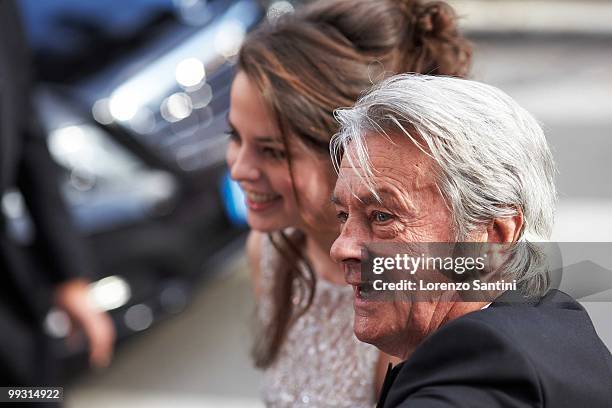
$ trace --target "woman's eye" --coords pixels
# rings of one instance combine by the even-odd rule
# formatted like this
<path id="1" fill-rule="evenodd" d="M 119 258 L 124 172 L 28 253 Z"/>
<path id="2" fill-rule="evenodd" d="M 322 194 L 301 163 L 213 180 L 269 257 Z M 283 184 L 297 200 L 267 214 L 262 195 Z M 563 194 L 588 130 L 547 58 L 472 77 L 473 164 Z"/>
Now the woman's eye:
<path id="1" fill-rule="evenodd" d="M 240 137 L 237 131 L 233 129 L 231 129 L 226 132 L 229 137 L 230 141 L 238 143 L 240 143 Z"/>
<path id="2" fill-rule="evenodd" d="M 391 214 L 379 211 L 374 211 L 372 214 L 372 218 L 374 222 L 380 223 L 384 223 L 392 219 L 393 217 Z"/>
<path id="3" fill-rule="evenodd" d="M 345 212 L 341 212 L 343 211 L 339 212 L 338 212 L 336 216 L 339 222 L 343 224 L 344 222 L 345 224 L 348 218 L 348 214 Z"/>
<path id="4" fill-rule="evenodd" d="M 284 151 L 278 149 L 267 147 L 263 147 L 261 150 L 264 155 L 268 157 L 272 158 L 276 160 L 283 160 L 287 157 Z"/>

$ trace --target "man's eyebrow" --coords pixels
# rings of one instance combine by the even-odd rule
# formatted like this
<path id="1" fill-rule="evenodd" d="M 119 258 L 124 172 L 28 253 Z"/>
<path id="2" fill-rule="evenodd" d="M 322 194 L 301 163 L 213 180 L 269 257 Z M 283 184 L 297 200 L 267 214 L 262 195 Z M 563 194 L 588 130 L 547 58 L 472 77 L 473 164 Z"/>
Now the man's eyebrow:
<path id="1" fill-rule="evenodd" d="M 380 198 L 379 201 L 372 193 L 365 195 L 357 196 L 358 201 L 363 205 L 380 204 L 392 204 L 396 202 L 396 197 L 392 192 L 385 189 L 380 189 L 382 190 L 376 192 Z M 337 205 L 343 206 L 344 205 L 342 201 L 339 197 L 332 193 L 331 199 L 331 203 Z"/>
<path id="2" fill-rule="evenodd" d="M 398 197 L 394 191 L 383 188 L 376 191 L 378 198 L 373 194 L 369 194 L 359 197 L 358 198 L 362 205 L 381 205 L 387 207 L 396 207 L 401 204 L 399 204 Z"/>
<path id="3" fill-rule="evenodd" d="M 381 194 L 379 194 L 380 200 L 376 199 L 376 197 L 372 194 L 368 194 L 368 195 L 357 197 L 361 204 L 366 205 L 376 204 L 380 204 L 383 200 Z"/>

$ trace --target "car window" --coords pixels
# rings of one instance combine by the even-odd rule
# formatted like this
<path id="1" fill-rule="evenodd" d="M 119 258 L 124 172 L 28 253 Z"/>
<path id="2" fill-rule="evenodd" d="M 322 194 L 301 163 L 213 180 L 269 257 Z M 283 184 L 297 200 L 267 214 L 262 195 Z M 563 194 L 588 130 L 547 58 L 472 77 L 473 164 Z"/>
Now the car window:
<path id="1" fill-rule="evenodd" d="M 171 31 L 184 28 L 187 22 L 183 17 L 181 4 L 188 2 L 175 0 L 55 0 L 51 1 L 29 0 L 20 0 L 21 14 L 33 53 L 39 79 L 54 82 L 70 82 L 87 76 L 157 39 L 167 35 Z M 199 0 L 190 3 L 207 3 Z M 210 9 L 201 9 L 208 13 Z"/>

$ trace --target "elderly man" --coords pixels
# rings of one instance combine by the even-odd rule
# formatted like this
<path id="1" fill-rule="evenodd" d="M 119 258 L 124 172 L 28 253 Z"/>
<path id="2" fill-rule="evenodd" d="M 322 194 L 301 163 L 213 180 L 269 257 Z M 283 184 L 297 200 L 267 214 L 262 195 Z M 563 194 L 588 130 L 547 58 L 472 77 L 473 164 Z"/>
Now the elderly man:
<path id="1" fill-rule="evenodd" d="M 542 131 L 532 116 L 501 91 L 481 83 L 451 78 L 403 75 L 388 79 L 364 96 L 354 107 L 336 113 L 342 128 L 331 144 L 340 172 L 333 199 L 343 230 L 331 249 L 332 257 L 343 265 L 347 282 L 354 286 L 354 328 L 357 338 L 405 361 L 388 373 L 379 403 L 380 407 L 591 407 L 609 407 L 612 403 L 612 357 L 596 333 L 586 312 L 575 300 L 558 290 L 548 290 L 546 274 L 531 266 L 540 263 L 539 254 L 526 237 L 548 238 L 552 227 L 555 201 L 554 162 Z M 506 292 L 494 301 L 464 301 L 435 297 L 420 301 L 380 300 L 368 296 L 362 270 L 369 244 L 398 243 L 458 242 L 521 243 L 519 250 L 514 252 L 514 277 L 520 290 Z"/>

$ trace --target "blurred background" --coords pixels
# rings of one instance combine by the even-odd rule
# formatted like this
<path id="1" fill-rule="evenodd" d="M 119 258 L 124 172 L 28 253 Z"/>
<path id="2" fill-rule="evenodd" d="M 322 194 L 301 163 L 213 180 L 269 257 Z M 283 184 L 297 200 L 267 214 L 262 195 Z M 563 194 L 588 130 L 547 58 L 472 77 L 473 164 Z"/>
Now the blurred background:
<path id="1" fill-rule="evenodd" d="M 63 340 L 70 329 L 67 317 L 53 309 L 47 317 L 46 331 L 57 340 L 56 347 L 64 368 L 68 407 L 147 406 L 258 407 L 259 376 L 248 359 L 253 302 L 242 248 L 245 239 L 244 208 L 239 191 L 228 179 L 225 165 L 226 121 L 235 56 L 246 34 L 261 21 L 293 10 L 300 1 L 212 0 L 19 0 L 34 55 L 37 79 L 36 105 L 48 134 L 48 148 L 63 171 L 63 192 L 76 223 L 92 247 L 102 275 L 91 285 L 92 295 L 113 316 L 119 340 L 113 365 L 103 372 L 88 372 L 84 342 L 67 347 Z M 612 1 L 606 0 L 458 0 L 449 2 L 459 11 L 460 26 L 476 46 L 472 78 L 499 86 L 535 115 L 544 127 L 559 168 L 558 185 L 560 199 L 553 241 L 612 241 Z M 2 197 L 2 207 L 15 240 L 27 245 L 34 233 L 19 191 L 10 191 Z M 585 302 L 601 337 L 612 347 L 611 303 Z"/>

